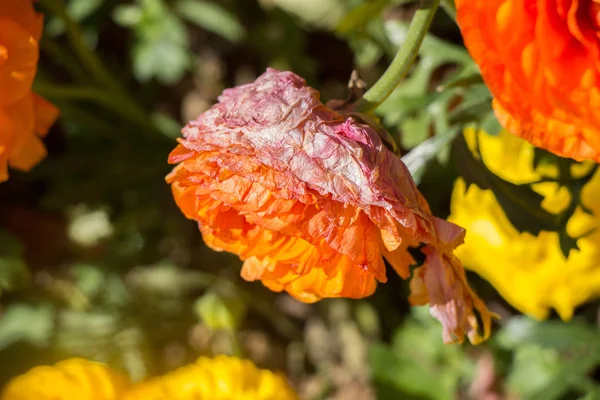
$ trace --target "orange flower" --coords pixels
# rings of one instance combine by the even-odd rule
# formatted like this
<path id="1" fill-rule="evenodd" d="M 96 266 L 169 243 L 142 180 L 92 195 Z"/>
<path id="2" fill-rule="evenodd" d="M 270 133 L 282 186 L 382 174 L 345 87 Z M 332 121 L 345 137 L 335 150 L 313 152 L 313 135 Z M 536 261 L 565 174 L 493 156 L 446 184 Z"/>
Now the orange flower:
<path id="1" fill-rule="evenodd" d="M 236 253 L 244 262 L 241 274 L 248 281 L 258 280 L 274 291 L 286 291 L 301 301 L 313 302 L 326 297 L 362 298 L 373 293 L 377 281 L 387 281 L 382 254 L 402 278 L 409 278 L 409 266 L 415 262 L 406 248 L 424 243 L 425 263 L 414 271 L 411 284 L 413 305 L 430 303 L 432 314 L 443 322 L 445 342 L 462 341 L 465 333 L 475 342 L 481 340 L 473 308 L 482 313 L 485 337 L 489 334 L 490 314 L 467 284 L 462 266 L 453 255 L 454 248 L 463 242 L 464 229 L 432 216 L 426 202 L 415 186 L 408 170 L 398 157 L 386 149 L 376 131 L 368 126 L 343 117 L 320 102 L 318 93 L 293 73 L 269 70 L 254 83 L 227 90 L 220 96 L 219 103 L 183 128 L 184 138 L 170 156 L 170 163 L 180 163 L 168 177 L 177 203 L 186 216 L 197 221 L 207 245 L 216 250 Z"/>
<path id="2" fill-rule="evenodd" d="M 42 98 L 31 92 L 31 86 L 36 73 L 39 54 L 38 41 L 41 35 L 43 19 L 41 15 L 35 12 L 31 0 L 0 0 L 0 182 L 8 179 L 7 165 L 22 170 L 29 170 L 45 156 L 46 152 L 40 137 L 45 135 L 58 116 L 58 110 Z"/>
<path id="3" fill-rule="evenodd" d="M 590 159 L 600 163 L 600 0 L 456 0 L 459 24 L 467 47 L 480 68 L 483 77 L 495 98 L 494 109 L 501 124 L 514 134 L 523 137 L 536 146 L 544 148 L 560 156 L 571 157 L 577 160 Z"/>

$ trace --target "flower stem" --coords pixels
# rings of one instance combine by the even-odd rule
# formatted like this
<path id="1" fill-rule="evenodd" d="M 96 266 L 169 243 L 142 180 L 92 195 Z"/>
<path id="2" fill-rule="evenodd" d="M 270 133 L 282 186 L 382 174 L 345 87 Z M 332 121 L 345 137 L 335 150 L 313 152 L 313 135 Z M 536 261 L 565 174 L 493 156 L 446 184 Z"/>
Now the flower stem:
<path id="1" fill-rule="evenodd" d="M 48 90 L 59 96 L 70 97 L 76 97 L 80 95 L 89 100 L 95 100 L 103 103 L 111 108 L 119 114 L 154 132 L 159 132 L 152 123 L 147 113 L 129 93 L 123 88 L 121 83 L 106 67 L 99 56 L 89 49 L 82 39 L 82 33 L 80 27 L 72 18 L 67 11 L 64 0 L 40 0 L 40 4 L 59 18 L 65 24 L 67 37 L 71 47 L 80 61 L 82 66 L 94 80 L 94 85 L 99 89 L 95 91 L 91 91 L 86 88 L 67 88 L 61 92 L 60 88 L 46 85 L 39 85 L 41 90 Z"/>
<path id="2" fill-rule="evenodd" d="M 40 4 L 54 14 L 65 24 L 66 30 L 66 34 L 72 47 L 82 63 L 91 73 L 98 83 L 106 87 L 113 89 L 118 89 L 119 85 L 105 68 L 97 55 L 88 49 L 82 38 L 81 30 L 77 23 L 71 18 L 62 0 L 41 0 Z"/>
<path id="3" fill-rule="evenodd" d="M 422 42 L 429 28 L 439 4 L 440 0 L 421 0 L 421 3 L 410 24 L 405 42 L 401 46 L 389 67 L 376 83 L 366 92 L 360 101 L 356 104 L 356 111 L 364 113 L 370 112 L 377 108 L 395 89 L 408 73 L 416 58 Z"/>

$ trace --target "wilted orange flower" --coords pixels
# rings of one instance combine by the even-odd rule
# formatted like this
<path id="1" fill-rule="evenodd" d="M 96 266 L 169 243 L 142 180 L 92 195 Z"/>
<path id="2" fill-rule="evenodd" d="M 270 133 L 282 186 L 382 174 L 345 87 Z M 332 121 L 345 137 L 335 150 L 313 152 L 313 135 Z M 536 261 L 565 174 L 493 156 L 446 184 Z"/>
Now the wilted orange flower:
<path id="1" fill-rule="evenodd" d="M 526 139 L 533 144 L 559 155 L 579 160 L 590 159 L 600 162 L 600 0 L 456 0 L 458 19 L 466 46 L 479 66 L 483 77 L 495 98 L 494 107 L 500 123 L 511 132 Z"/>
<path id="2" fill-rule="evenodd" d="M 42 98 L 31 92 L 31 86 L 36 73 L 39 54 L 38 41 L 41 35 L 43 20 L 42 15 L 35 12 L 31 0 L 0 0 L 0 182 L 8 179 L 7 165 L 22 170 L 29 170 L 45 156 L 46 151 L 40 137 L 45 135 L 58 116 L 58 110 Z"/>
<path id="3" fill-rule="evenodd" d="M 383 255 L 402 278 L 409 278 L 409 266 L 415 262 L 406 248 L 424 243 L 425 263 L 413 271 L 411 303 L 431 305 L 431 314 L 443 323 L 445 342 L 462 341 L 465 333 L 475 342 L 481 340 L 473 307 L 481 313 L 484 324 L 484 337 L 490 333 L 490 313 L 468 286 L 460 261 L 453 254 L 454 248 L 463 242 L 464 229 L 432 216 L 426 202 L 417 189 L 406 167 L 399 158 L 387 149 L 374 129 L 329 109 L 320 102 L 318 92 L 306 85 L 304 80 L 290 72 L 280 72 L 270 69 L 253 83 L 227 90 L 219 97 L 219 103 L 183 128 L 184 138 L 170 156 L 170 163 L 180 163 L 168 177 L 177 203 L 187 217 L 198 221 L 206 244 L 215 250 L 235 253 L 243 260 L 242 277 L 250 281 L 258 280 L 274 291 L 286 291 L 301 301 L 313 302 L 326 297 L 360 298 L 373 294 L 377 281 L 386 282 Z"/>

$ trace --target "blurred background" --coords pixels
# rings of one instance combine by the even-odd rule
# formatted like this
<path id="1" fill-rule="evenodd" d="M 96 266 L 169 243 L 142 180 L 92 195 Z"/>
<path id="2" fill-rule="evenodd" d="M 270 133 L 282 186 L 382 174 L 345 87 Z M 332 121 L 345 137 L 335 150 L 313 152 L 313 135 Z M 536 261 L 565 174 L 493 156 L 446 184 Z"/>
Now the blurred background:
<path id="1" fill-rule="evenodd" d="M 408 307 L 408 284 L 388 270 L 389 281 L 364 301 L 326 300 L 310 306 L 239 278 L 241 263 L 235 256 L 206 249 L 195 223 L 185 219 L 175 205 L 164 177 L 172 168 L 166 161 L 182 126 L 212 105 L 223 89 L 255 80 L 268 66 L 300 74 L 328 100 L 348 98 L 347 83 L 355 68 L 369 85 L 380 76 L 403 41 L 416 4 L 403 0 L 40 0 L 36 7 L 45 14 L 45 33 L 41 43 L 41 59 L 34 90 L 60 107 L 61 117 L 45 140 L 50 155 L 30 173 L 11 172 L 11 179 L 0 186 L 0 385 L 34 366 L 76 355 L 105 362 L 125 370 L 136 380 L 168 371 L 204 355 L 227 353 L 249 357 L 262 367 L 284 371 L 304 399 L 600 399 L 599 301 L 579 307 L 572 322 L 564 323 L 554 315 L 539 323 L 511 308 L 488 283 L 469 272 L 469 281 L 493 311 L 502 316 L 491 339 L 482 345 L 442 345 L 440 325 L 422 308 Z M 439 11 L 410 76 L 376 112 L 405 153 L 425 142 L 407 161 L 435 215 L 446 218 L 457 167 L 450 143 L 467 123 L 478 122 L 489 132 L 498 131 L 485 85 L 468 79 L 476 68 L 461 43 L 461 35 L 450 13 Z"/>

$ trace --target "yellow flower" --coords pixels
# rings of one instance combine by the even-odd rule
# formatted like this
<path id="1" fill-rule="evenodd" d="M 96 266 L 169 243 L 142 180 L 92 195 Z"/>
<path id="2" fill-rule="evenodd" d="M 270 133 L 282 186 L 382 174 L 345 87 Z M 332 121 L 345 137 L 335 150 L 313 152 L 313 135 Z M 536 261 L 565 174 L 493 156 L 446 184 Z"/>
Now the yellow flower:
<path id="1" fill-rule="evenodd" d="M 219 356 L 212 359 L 202 357 L 194 363 L 181 368 L 164 376 L 156 378 L 140 384 L 134 388 L 126 395 L 125 400 L 247 400 L 294 400 L 299 399 L 284 378 L 270 371 L 258 369 L 252 362 L 225 356 Z"/>
<path id="2" fill-rule="evenodd" d="M 568 260 L 561 252 L 558 233 L 542 231 L 537 237 L 525 232 L 521 233 L 510 223 L 492 192 L 472 185 L 465 191 L 465 183 L 461 178 L 456 182 L 452 197 L 451 215 L 449 220 L 466 228 L 467 232 L 464 245 L 458 248 L 456 254 L 464 263 L 466 268 L 473 270 L 491 283 L 508 302 L 521 311 L 538 319 L 546 318 L 551 308 L 555 309 L 564 321 L 571 318 L 575 307 L 600 295 L 600 174 L 596 173 L 582 192 L 582 203 L 595 214 L 590 215 L 578 209 L 568 223 L 567 231 L 571 237 L 583 237 L 577 241 L 580 250 L 571 250 Z M 481 157 L 490 170 L 505 180 L 518 184 L 534 182 L 544 177 L 557 176 L 557 169 L 551 165 L 542 165 L 533 170 L 534 147 L 523 140 L 504 132 L 495 137 L 479 132 L 479 142 Z M 567 189 L 551 181 L 532 185 L 533 189 L 544 196 L 542 207 L 552 213 L 558 213 L 570 203 L 570 195 Z M 572 172 L 577 175 L 589 170 L 591 164 L 581 164 L 574 167 Z M 465 138 L 472 147 L 477 133 L 472 129 L 465 131 Z"/>
<path id="3" fill-rule="evenodd" d="M 12 380 L 0 394 L 0 400 L 298 400 L 297 396 L 284 377 L 267 370 L 260 370 L 250 361 L 224 356 L 219 356 L 213 359 L 202 357 L 193 364 L 188 365 L 168 374 L 134 385 L 130 384 L 129 379 L 113 371 L 104 365 L 80 359 L 70 359 L 51 366 L 36 367 L 27 373 Z"/>
<path id="4" fill-rule="evenodd" d="M 60 362 L 54 366 L 38 366 L 25 374 L 14 379 L 6 386 L 0 395 L 0 400 L 120 400 L 130 385 L 128 378 L 113 371 L 104 365 L 80 359 L 74 358 Z"/>

